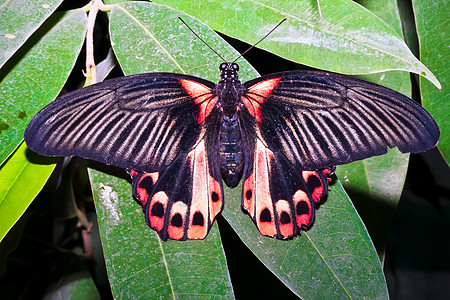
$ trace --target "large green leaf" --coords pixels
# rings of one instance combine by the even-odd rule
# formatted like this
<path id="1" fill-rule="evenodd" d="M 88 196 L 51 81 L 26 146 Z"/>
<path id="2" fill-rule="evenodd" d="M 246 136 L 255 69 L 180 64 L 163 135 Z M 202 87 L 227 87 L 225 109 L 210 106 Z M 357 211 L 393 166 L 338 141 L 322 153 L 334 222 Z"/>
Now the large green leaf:
<path id="1" fill-rule="evenodd" d="M 230 36 L 253 44 L 285 17 L 289 19 L 284 23 L 258 46 L 290 60 L 313 67 L 349 74 L 364 74 L 392 70 L 403 70 L 420 74 L 438 86 L 441 86 L 434 75 L 418 60 L 414 56 L 398 34 L 374 14 L 350 0 L 320 0 L 322 19 L 320 18 L 316 1 L 306 0 L 295 0 L 276 2 L 268 0 L 250 1 L 217 0 L 213 1 L 190 1 L 160 0 L 156 2 L 165 4 L 183 11 L 201 20 L 213 29 Z"/>
<path id="2" fill-rule="evenodd" d="M 216 34 L 211 35 L 211 29 L 202 24 L 200 24 L 191 17 L 175 10 L 160 5 L 145 3 L 136 3 L 132 2 L 114 6 L 111 12 L 111 21 L 110 28 L 113 47 L 122 69 L 126 75 L 138 73 L 163 71 L 188 74 L 198 76 L 213 81 L 220 80 L 219 65 L 222 61 L 210 49 L 194 36 L 184 24 L 177 17 L 182 16 L 185 21 L 192 25 L 193 29 L 200 35 L 207 38 L 207 42 L 213 45 L 214 49 L 226 57 L 236 57 L 240 54 L 230 46 Z M 249 79 L 257 75 L 247 62 L 241 62 L 240 76 Z M 152 20 L 165 20 L 156 22 Z"/>
<path id="3" fill-rule="evenodd" d="M 21 0 L 16 0 L 14 1 L 10 1 L 0 4 L 0 20 L 1 25 L 0 40 L 0 68 L 14 53 L 49 16 L 53 13 L 63 0 L 48 0 L 44 2 L 39 1 Z"/>
<path id="4" fill-rule="evenodd" d="M 390 151 L 385 155 L 371 158 L 338 167 L 336 172 L 349 194 L 359 213 L 364 220 L 379 255 L 380 261 L 384 261 L 384 254 L 387 236 L 390 226 L 390 222 L 402 192 L 408 165 L 408 154 L 402 154 L 396 149 Z M 396 0 L 360 0 L 359 3 L 376 14 L 388 24 L 401 36 L 402 31 L 399 13 Z M 359 76 L 364 79 L 386 86 L 411 97 L 411 85 L 409 73 L 404 72 L 388 72 Z"/>
<path id="5" fill-rule="evenodd" d="M 63 14 L 55 14 L 44 23 L 41 27 L 0 70 L 0 100 L 0 151 L 0 164 L 4 161 L 23 139 L 23 133 L 28 123 L 38 110 L 51 101 L 57 96 L 71 71 L 83 43 L 85 33 L 86 13 L 80 9 L 76 11 Z"/>
<path id="6" fill-rule="evenodd" d="M 24 142 L 9 159 L 5 165 L 0 170 L 0 243 L 6 234 L 23 214 L 34 198 L 40 191 L 55 167 L 56 158 L 47 158 L 39 156 L 28 150 Z"/>
<path id="7" fill-rule="evenodd" d="M 448 20 L 450 13 L 448 1 L 444 0 L 436 0 L 431 3 L 425 0 L 413 0 L 413 6 L 416 18 L 417 33 L 419 39 L 421 60 L 429 66 L 437 75 L 442 84 L 443 88 L 439 90 L 424 80 L 420 81 L 422 101 L 423 106 L 431 113 L 436 120 L 441 130 L 441 137 L 439 143 L 439 148 L 447 162 L 450 162 L 450 121 L 449 109 L 450 95 L 449 91 L 450 75 L 450 61 L 449 34 L 450 28 Z"/>

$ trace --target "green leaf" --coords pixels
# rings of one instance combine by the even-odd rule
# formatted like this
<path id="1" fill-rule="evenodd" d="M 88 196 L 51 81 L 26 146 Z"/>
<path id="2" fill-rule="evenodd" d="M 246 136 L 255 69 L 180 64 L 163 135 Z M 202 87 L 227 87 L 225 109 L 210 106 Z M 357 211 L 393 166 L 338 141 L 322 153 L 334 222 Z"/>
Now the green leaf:
<path id="1" fill-rule="evenodd" d="M 64 84 L 75 62 L 83 43 L 85 32 L 86 15 L 84 11 L 78 10 L 64 14 L 55 14 L 44 23 L 41 27 L 21 48 L 0 71 L 0 99 L 2 99 L 0 106 L 0 162 L 4 161 L 23 139 L 23 133 L 30 120 L 43 106 L 51 101 L 57 96 Z"/>
<path id="2" fill-rule="evenodd" d="M 27 150 L 25 143 L 22 143 L 15 153 L 12 155 L 0 170 L 0 242 L 4 238 L 7 233 L 22 215 L 33 200 L 43 187 L 54 168 L 57 158 L 45 158 Z"/>
<path id="3" fill-rule="evenodd" d="M 450 75 L 450 63 L 448 58 L 450 57 L 450 48 L 448 47 L 450 40 L 448 33 L 449 29 L 448 23 L 449 9 L 448 1 L 442 0 L 433 1 L 431 6 L 429 1 L 419 0 L 412 1 L 416 17 L 416 24 L 420 47 L 420 54 L 422 61 L 428 65 L 437 75 L 443 86 L 441 90 L 437 89 L 424 80 L 420 81 L 422 101 L 423 106 L 431 113 L 437 122 L 441 130 L 441 137 L 439 141 L 439 149 L 448 163 L 450 162 L 450 132 L 449 111 L 450 95 L 449 91 Z"/>
<path id="4" fill-rule="evenodd" d="M 329 189 L 329 196 L 327 200 L 316 212 L 315 224 L 311 229 L 300 236 L 288 241 L 283 241 L 261 236 L 249 217 L 241 212 L 240 205 L 240 188 L 231 191 L 227 189 L 225 194 L 226 202 L 223 214 L 250 250 L 287 286 L 302 299 L 333 299 L 356 298 L 383 299 L 388 297 L 387 287 L 378 257 L 365 228 L 355 209 L 339 182 L 335 182 Z"/>
<path id="5" fill-rule="evenodd" d="M 336 173 L 341 180 L 369 231 L 381 261 L 383 263 L 387 237 L 390 227 L 390 223 L 401 195 L 406 176 L 409 155 L 401 153 L 396 149 L 389 151 L 387 155 L 375 157 L 345 165 L 338 166 Z M 392 27 L 400 35 L 402 31 L 399 13 L 396 0 L 381 0 L 377 1 L 365 0 L 360 0 L 359 3 L 376 14 Z M 409 74 L 404 72 L 388 72 L 359 76 L 363 79 L 387 86 L 408 96 L 411 96 L 411 86 Z"/>
<path id="6" fill-rule="evenodd" d="M 0 38 L 0 69 L 4 64 L 19 48 L 44 21 L 53 13 L 63 0 L 47 0 L 44 2 L 40 1 L 18 0 L 6 2 L 0 5 L 0 20 L 1 25 Z"/>
<path id="7" fill-rule="evenodd" d="M 281 20 L 286 16 L 287 20 L 257 47 L 276 53 L 281 56 L 292 61 L 314 67 L 347 74 L 365 74 L 391 70 L 403 70 L 413 72 L 425 77 L 438 87 L 440 85 L 436 78 L 420 61 L 416 59 L 400 36 L 378 17 L 350 0 L 320 0 L 323 20 L 319 15 L 316 1 L 306 0 L 292 0 L 279 3 L 270 0 L 254 1 L 194 1 L 159 0 L 159 3 L 165 4 L 183 11 L 201 20 L 213 29 L 230 36 L 253 44 L 269 31 Z"/>
<path id="8" fill-rule="evenodd" d="M 162 242 L 154 230 L 149 229 L 145 222 L 141 207 L 132 199 L 131 186 L 127 180 L 91 169 L 89 171 L 97 212 L 104 253 L 109 279 L 114 297 L 130 299 L 144 298 L 153 299 L 157 298 L 170 299 L 191 297 L 226 298 L 233 298 L 233 292 L 225 258 L 217 226 L 215 224 L 206 239 L 202 241 L 188 241 L 184 242 L 172 241 Z"/>
<path id="9" fill-rule="evenodd" d="M 390 149 L 386 155 L 366 159 L 337 167 L 336 175 L 341 179 L 344 186 L 350 195 L 353 202 L 367 227 L 378 253 L 381 263 L 384 259 L 386 243 L 391 221 L 401 195 L 406 176 L 409 155 L 400 153 L 397 149 Z"/>
<path id="10" fill-rule="evenodd" d="M 155 4 L 141 3 L 125 3 L 113 7 L 111 14 L 111 21 L 110 28 L 114 51 L 125 75 L 148 72 L 171 72 L 188 74 L 198 76 L 213 81 L 220 80 L 218 68 L 222 60 L 212 52 L 209 48 L 196 38 L 182 22 L 177 17 L 182 16 L 200 36 L 207 37 L 207 42 L 214 46 L 215 50 L 225 57 L 236 57 L 240 54 L 223 41 L 217 34 L 211 35 L 211 29 L 202 24 L 200 25 L 191 17 L 175 10 Z M 240 76 L 249 79 L 255 77 L 258 73 L 249 71 L 250 65 L 246 62 L 242 62 Z"/>

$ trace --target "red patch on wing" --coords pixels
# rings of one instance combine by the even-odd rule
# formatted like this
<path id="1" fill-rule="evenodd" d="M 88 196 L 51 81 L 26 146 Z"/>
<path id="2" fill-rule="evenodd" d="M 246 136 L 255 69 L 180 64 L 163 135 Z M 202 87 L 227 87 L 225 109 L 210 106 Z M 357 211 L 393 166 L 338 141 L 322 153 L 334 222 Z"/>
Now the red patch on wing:
<path id="1" fill-rule="evenodd" d="M 313 187 L 313 190 L 309 190 L 310 193 L 315 203 L 320 203 L 322 198 L 325 194 L 326 192 L 325 185 L 326 183 L 322 181 L 322 178 L 317 171 L 303 171 L 302 174 L 304 180 L 307 185 L 309 185 L 310 180 L 313 180 L 318 183 L 317 185 Z"/>
<path id="2" fill-rule="evenodd" d="M 165 214 L 167 206 L 169 199 L 166 193 L 162 191 L 158 191 L 160 192 L 155 193 L 152 198 L 150 203 L 148 212 L 149 222 L 152 228 L 156 229 L 158 232 L 162 230 L 164 226 Z"/>
<path id="3" fill-rule="evenodd" d="M 221 184 L 211 176 L 211 167 L 209 164 L 206 148 L 205 141 L 201 140 L 193 151 L 188 154 L 188 158 L 193 169 L 192 182 L 192 198 L 190 206 L 189 224 L 187 232 L 187 239 L 201 239 L 205 238 L 216 215 L 222 208 L 223 199 Z"/>
<path id="4" fill-rule="evenodd" d="M 187 239 L 204 239 L 208 231 L 208 226 L 207 219 L 204 217 L 208 215 L 209 194 L 208 189 L 208 179 L 209 173 L 206 154 L 205 143 L 203 139 L 188 156 L 193 166 L 192 198 L 190 210 L 191 214 L 189 220 L 189 225 L 187 235 Z"/>
<path id="5" fill-rule="evenodd" d="M 275 206 L 277 213 L 279 228 L 280 233 L 284 239 L 293 236 L 294 232 L 294 225 L 293 221 L 291 217 L 291 210 L 288 201 L 284 200 L 278 200 L 275 205 Z"/>
<path id="6" fill-rule="evenodd" d="M 186 204 L 181 201 L 177 201 L 172 205 L 170 214 L 168 227 L 167 230 L 168 234 L 171 239 L 179 240 L 184 237 L 185 229 L 185 222 L 188 208 Z"/>
<path id="7" fill-rule="evenodd" d="M 258 138 L 256 148 L 254 169 L 255 175 L 255 200 L 254 205 L 256 222 L 259 230 L 263 235 L 272 236 L 272 237 L 276 235 L 276 229 L 274 215 L 273 204 L 270 192 L 269 173 L 269 166 L 273 158 L 273 153 L 263 145 L 263 144 Z"/>
<path id="8" fill-rule="evenodd" d="M 196 121 L 201 124 L 211 112 L 215 105 L 217 101 L 217 97 L 212 94 L 210 88 L 198 82 L 190 80 L 184 79 L 179 79 L 179 81 L 188 94 L 193 98 L 195 104 L 200 105 L 200 111 Z"/>
<path id="9" fill-rule="evenodd" d="M 136 177 L 139 173 L 139 172 L 134 170 L 130 170 L 129 173 L 131 177 Z"/>
<path id="10" fill-rule="evenodd" d="M 295 211 L 296 219 L 298 227 L 304 226 L 308 227 L 311 224 L 313 215 L 313 210 L 314 208 L 312 207 L 310 199 L 307 194 L 302 190 L 297 190 L 293 196 L 294 207 Z"/>
<path id="11" fill-rule="evenodd" d="M 223 202 L 222 196 L 222 192 L 220 183 L 211 176 L 209 174 L 209 184 L 208 184 L 211 207 L 210 219 L 211 223 L 213 222 L 216 215 L 221 211 Z"/>
<path id="12" fill-rule="evenodd" d="M 153 172 L 155 173 L 143 173 L 139 179 L 136 186 L 136 192 L 138 200 L 143 204 L 141 205 L 145 205 L 150 195 L 148 193 L 148 185 L 152 186 L 151 187 L 155 185 L 158 179 L 159 173 L 157 172 Z M 139 173 L 135 171 L 131 171 L 136 173 L 137 174 Z M 134 175 L 130 172 L 132 176 Z M 152 182 L 147 182 L 150 180 Z"/>
<path id="13" fill-rule="evenodd" d="M 266 100 L 276 87 L 281 79 L 281 78 L 274 78 L 265 80 L 258 83 L 250 87 L 242 98 L 242 100 L 247 109 L 254 118 L 260 123 L 262 122 L 262 117 L 260 109 L 261 108 L 261 104 L 265 102 Z"/>

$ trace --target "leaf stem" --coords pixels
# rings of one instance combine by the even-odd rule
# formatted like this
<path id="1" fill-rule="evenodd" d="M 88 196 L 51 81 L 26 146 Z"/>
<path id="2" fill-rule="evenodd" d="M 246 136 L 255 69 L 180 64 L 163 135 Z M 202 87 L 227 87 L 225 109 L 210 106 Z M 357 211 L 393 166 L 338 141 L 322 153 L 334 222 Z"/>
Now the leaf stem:
<path id="1" fill-rule="evenodd" d="M 90 8 L 88 17 L 87 21 L 86 40 L 86 70 L 87 71 L 83 72 L 85 77 L 86 77 L 86 81 L 85 86 L 91 85 L 97 82 L 96 70 L 94 58 L 94 50 L 93 35 L 95 24 L 96 17 L 99 10 L 99 6 L 103 4 L 100 0 L 92 0 L 90 4 Z"/>

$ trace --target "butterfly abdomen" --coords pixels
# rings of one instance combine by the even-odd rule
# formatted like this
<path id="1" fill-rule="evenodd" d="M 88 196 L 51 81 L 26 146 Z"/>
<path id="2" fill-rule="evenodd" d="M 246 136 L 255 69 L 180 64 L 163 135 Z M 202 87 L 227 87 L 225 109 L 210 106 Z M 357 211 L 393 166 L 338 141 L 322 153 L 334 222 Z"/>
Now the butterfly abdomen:
<path id="1" fill-rule="evenodd" d="M 219 149 L 220 163 L 220 170 L 225 183 L 230 187 L 236 187 L 241 179 L 243 167 L 243 154 L 241 134 L 239 128 L 239 123 L 237 114 L 232 115 L 234 116 L 228 117 L 222 114 L 222 119 L 220 131 Z"/>

